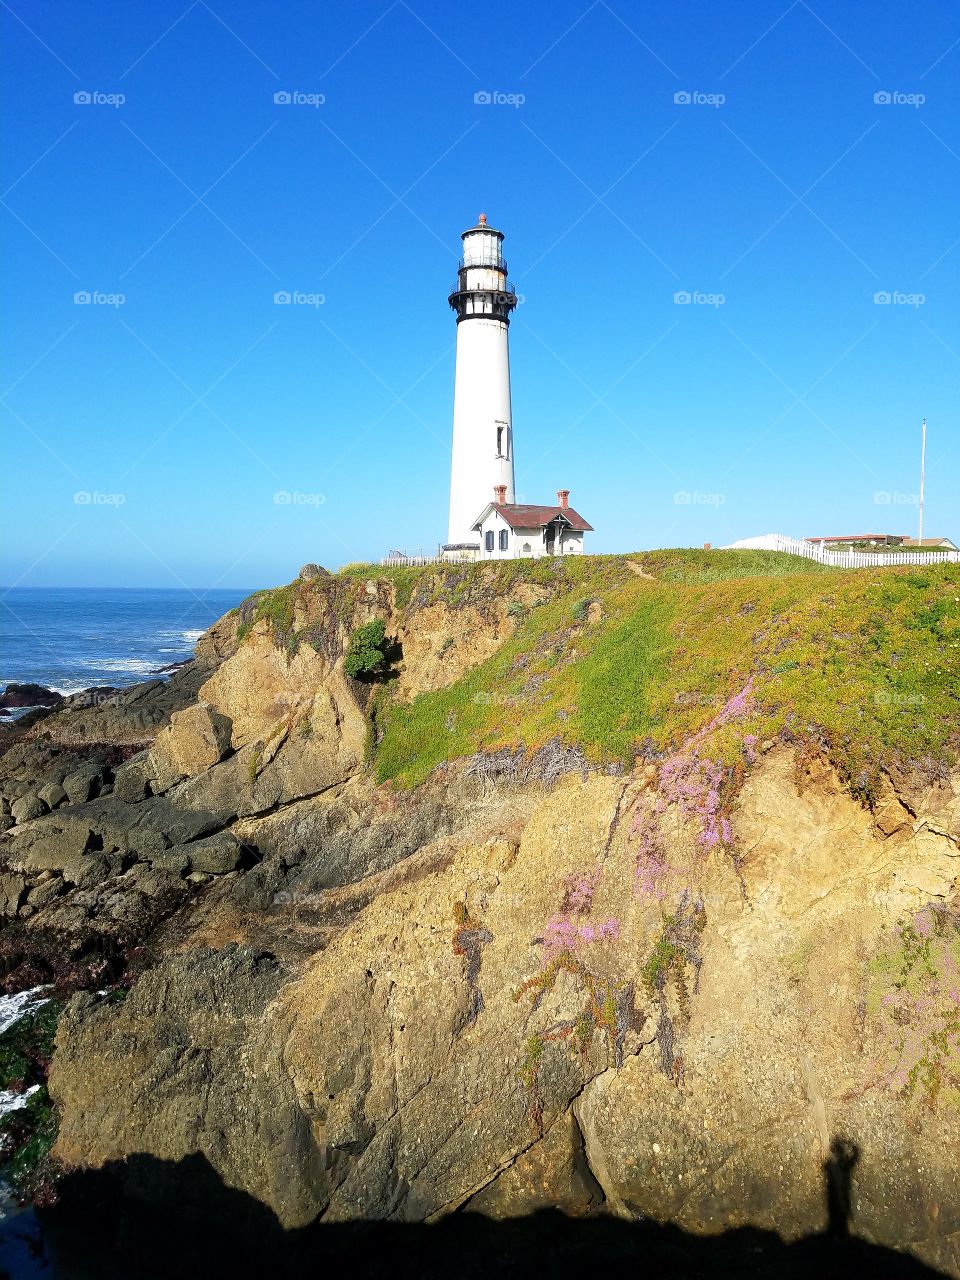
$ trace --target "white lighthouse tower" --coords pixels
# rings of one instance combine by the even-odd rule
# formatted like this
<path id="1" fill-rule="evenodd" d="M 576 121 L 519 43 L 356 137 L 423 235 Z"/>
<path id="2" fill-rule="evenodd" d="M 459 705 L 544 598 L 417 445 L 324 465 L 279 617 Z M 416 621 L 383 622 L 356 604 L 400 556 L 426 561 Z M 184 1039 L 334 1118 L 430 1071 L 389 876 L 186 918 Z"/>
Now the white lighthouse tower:
<path id="1" fill-rule="evenodd" d="M 501 485 L 506 503 L 514 503 L 514 463 L 508 337 L 509 317 L 517 302 L 502 253 L 503 233 L 488 226 L 485 214 L 480 214 L 477 225 L 462 233 L 463 251 L 456 287 L 448 299 L 458 318 L 448 547 L 444 549 L 453 553 L 480 549 L 475 524 L 495 489 Z"/>

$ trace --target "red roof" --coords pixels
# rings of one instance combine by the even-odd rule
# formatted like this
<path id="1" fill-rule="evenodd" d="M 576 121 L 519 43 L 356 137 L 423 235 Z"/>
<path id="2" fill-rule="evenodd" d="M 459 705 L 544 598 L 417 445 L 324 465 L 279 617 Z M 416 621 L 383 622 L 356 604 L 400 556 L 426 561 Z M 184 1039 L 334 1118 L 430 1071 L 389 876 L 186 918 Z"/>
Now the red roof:
<path id="1" fill-rule="evenodd" d="M 565 518 L 572 529 L 582 531 L 593 531 L 593 527 L 571 507 L 547 506 L 524 504 L 503 504 L 491 503 L 490 508 L 497 511 L 512 528 L 521 529 L 542 528 L 558 516 Z M 478 527 L 484 516 L 473 526 Z"/>

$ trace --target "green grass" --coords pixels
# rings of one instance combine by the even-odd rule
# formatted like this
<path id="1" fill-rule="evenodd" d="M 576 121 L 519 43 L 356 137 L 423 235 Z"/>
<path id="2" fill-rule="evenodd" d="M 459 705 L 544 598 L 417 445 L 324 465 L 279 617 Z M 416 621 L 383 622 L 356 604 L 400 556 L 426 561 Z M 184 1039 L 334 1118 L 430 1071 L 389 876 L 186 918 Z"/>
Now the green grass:
<path id="1" fill-rule="evenodd" d="M 560 558 L 520 559 L 470 563 L 414 566 L 355 563 L 344 566 L 336 576 L 342 578 L 391 581 L 405 597 L 397 602 L 402 608 L 417 592 L 437 599 L 446 595 L 466 595 L 491 589 L 503 593 L 519 582 L 549 585 L 592 581 L 599 565 L 625 574 L 627 561 L 632 561 L 664 581 L 714 581 L 732 577 L 824 573 L 835 572 L 828 567 L 781 552 L 760 550 L 706 551 L 698 549 L 676 548 L 620 555 L 574 556 Z"/>
<path id="2" fill-rule="evenodd" d="M 269 621 L 273 636 L 279 641 L 290 635 L 293 629 L 294 609 L 301 583 L 296 582 L 270 590 L 259 591 L 244 601 L 240 607 L 241 620 L 237 632 L 238 643 L 242 643 L 257 622 L 265 619 Z"/>
<path id="3" fill-rule="evenodd" d="M 398 565 L 381 566 L 361 563 L 353 563 L 345 566 L 339 570 L 337 577 L 342 578 L 362 580 L 386 580 L 394 585 L 398 607 L 404 607 L 408 604 L 415 586 L 424 572 L 433 566 L 409 567 Z"/>
<path id="4" fill-rule="evenodd" d="M 615 564 L 624 572 L 624 557 L 569 557 L 565 559 L 509 560 L 483 563 L 441 564 L 419 566 L 351 564 L 339 570 L 338 578 L 386 580 L 395 586 L 397 607 L 405 608 L 409 605 L 419 608 L 442 602 L 454 607 L 483 604 L 510 593 L 520 583 L 536 584 L 550 588 L 588 579 L 599 562 Z"/>
<path id="5" fill-rule="evenodd" d="M 416 786 L 444 761 L 505 746 L 534 750 L 552 737 L 580 746 L 592 760 L 630 762 L 641 749 L 667 750 L 710 721 L 728 697 L 753 677 L 757 705 L 748 723 L 716 733 L 711 749 L 720 759 L 737 757 L 744 731 L 762 738 L 786 735 L 823 741 L 851 783 L 869 797 L 882 761 L 950 759 L 960 721 L 960 566 L 839 571 L 776 552 L 663 551 L 631 557 L 656 581 L 634 575 L 623 557 L 586 557 L 557 570 L 547 561 L 556 592 L 527 616 L 497 654 L 447 688 L 380 709 L 383 737 L 373 760 L 377 778 Z M 502 562 L 486 590 L 509 590 L 526 568 L 535 579 L 543 562 Z M 593 625 L 576 623 L 573 608 L 587 596 L 600 602 L 604 617 Z M 471 566 L 469 591 L 479 590 L 477 567 Z"/>
<path id="6" fill-rule="evenodd" d="M 634 590 L 635 599 L 623 620 L 598 632 L 596 641 L 587 645 L 583 657 L 575 660 L 566 672 L 558 672 L 553 683 L 566 702 L 571 719 L 570 730 L 580 741 L 603 749 L 603 753 L 622 760 L 632 755 L 634 745 L 655 733 L 655 688 L 666 679 L 670 650 L 666 639 L 671 615 L 671 603 L 667 592 Z"/>

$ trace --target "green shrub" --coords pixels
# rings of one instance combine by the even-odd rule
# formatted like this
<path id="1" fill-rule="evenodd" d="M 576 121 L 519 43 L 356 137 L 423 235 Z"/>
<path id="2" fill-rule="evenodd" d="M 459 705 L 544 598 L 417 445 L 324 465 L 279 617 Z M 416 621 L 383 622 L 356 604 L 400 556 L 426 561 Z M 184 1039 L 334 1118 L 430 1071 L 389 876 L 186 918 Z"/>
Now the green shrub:
<path id="1" fill-rule="evenodd" d="M 355 679 L 369 678 L 381 673 L 386 665 L 385 623 L 380 619 L 377 619 L 358 628 L 352 633 L 349 646 L 344 659 L 344 669 L 347 675 Z"/>

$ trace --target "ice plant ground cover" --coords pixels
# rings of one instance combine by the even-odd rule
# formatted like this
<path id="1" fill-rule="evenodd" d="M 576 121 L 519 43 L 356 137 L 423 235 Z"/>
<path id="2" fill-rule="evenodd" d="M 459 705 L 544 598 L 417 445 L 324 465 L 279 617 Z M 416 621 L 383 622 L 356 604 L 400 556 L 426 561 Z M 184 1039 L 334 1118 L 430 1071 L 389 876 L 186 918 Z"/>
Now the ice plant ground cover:
<path id="1" fill-rule="evenodd" d="M 652 806 L 638 809 L 632 827 L 638 838 L 636 875 L 641 890 L 659 899 L 666 896 L 669 873 L 660 821 L 672 805 L 679 814 L 695 823 L 697 844 L 703 851 L 718 847 L 732 849 L 733 838 L 729 809 L 746 767 L 755 760 L 756 733 L 742 735 L 742 759 L 726 767 L 708 755 L 710 738 L 717 730 L 744 718 L 753 708 L 752 677 L 741 690 L 731 696 L 717 714 L 661 762 Z"/>
<path id="2" fill-rule="evenodd" d="M 547 921 L 542 938 L 538 940 L 551 959 L 565 951 L 573 952 L 595 942 L 619 938 L 620 925 L 618 920 L 609 917 L 601 920 L 590 920 L 595 891 L 603 873 L 602 863 L 587 871 L 575 873 L 565 877 L 563 899 L 560 910 Z"/>
<path id="3" fill-rule="evenodd" d="M 610 1064 L 622 1066 L 624 1041 L 634 1021 L 634 991 L 631 983 L 606 977 L 595 969 L 592 953 L 597 947 L 619 940 L 621 923 L 615 918 L 591 919 L 594 896 L 605 870 L 600 862 L 584 872 L 572 873 L 563 879 L 561 908 L 547 922 L 541 936 L 533 939 L 533 946 L 541 949 L 542 968 L 523 982 L 513 993 L 514 1002 L 527 1002 L 527 1028 L 531 1029 L 544 1001 L 564 974 L 570 977 L 583 1003 L 577 1015 L 542 1023 L 528 1037 L 520 1077 L 528 1090 L 530 1118 L 538 1131 L 542 1126 L 543 1113 L 539 1082 L 545 1047 L 549 1042 L 560 1042 L 579 1054 L 586 1054 L 598 1031 L 604 1037 Z"/>
<path id="4" fill-rule="evenodd" d="M 450 759 L 509 748 L 533 752 L 551 740 L 580 749 L 597 766 L 665 759 L 718 715 L 731 697 L 750 685 L 751 710 L 743 723 L 720 724 L 712 734 L 711 757 L 719 767 L 736 766 L 766 738 L 815 743 L 828 752 L 855 794 L 869 801 L 884 763 L 893 759 L 948 762 L 955 756 L 956 725 L 960 720 L 960 565 L 840 572 L 777 553 L 672 551 L 479 566 L 395 570 L 408 608 L 433 599 L 482 608 L 507 599 L 518 584 L 553 581 L 552 598 L 515 619 L 515 631 L 495 655 L 449 686 L 406 703 L 386 698 L 377 713 L 384 732 L 372 759 L 377 778 L 413 787 Z M 577 603 L 588 596 L 598 605 L 593 622 L 575 616 Z M 722 812 L 707 838 L 723 841 Z"/>
<path id="5" fill-rule="evenodd" d="M 941 1095 L 960 1106 L 960 912 L 937 900 L 901 920 L 889 949 L 876 956 L 870 965 L 866 1010 L 876 1031 L 879 1049 L 869 1073 L 866 1088 L 882 1087 L 933 1107 Z"/>
<path id="6" fill-rule="evenodd" d="M 742 760 L 725 767 L 709 757 L 711 741 L 718 730 L 741 723 L 754 707 L 751 679 L 700 729 L 660 763 L 652 795 L 646 779 L 633 778 L 624 785 L 613 821 L 615 827 L 629 792 L 633 814 L 627 848 L 634 859 L 633 894 L 647 906 L 656 905 L 660 912 L 659 934 L 653 941 L 643 969 L 643 986 L 655 1009 L 661 1071 L 679 1085 L 683 1079 L 683 1057 L 678 1038 L 690 1015 L 690 981 L 697 990 L 702 962 L 700 939 L 706 919 L 702 900 L 692 887 L 700 879 L 697 863 L 716 848 L 729 852 L 737 866 L 729 809 L 746 767 L 755 760 L 755 734 L 742 734 Z M 595 1030 L 604 1030 L 613 1049 L 614 1063 L 620 1066 L 626 1030 L 638 1020 L 633 987 L 625 982 L 612 982 L 595 969 L 595 945 L 619 940 L 622 922 L 614 917 L 598 918 L 593 915 L 594 899 L 604 875 L 614 828 L 596 865 L 567 875 L 563 880 L 561 909 L 550 917 L 534 945 L 541 947 L 545 966 L 521 985 L 514 998 L 531 995 L 530 1015 L 534 1015 L 562 972 L 572 975 L 589 995 L 578 1019 L 557 1022 L 533 1034 L 522 1076 L 535 1095 L 545 1042 L 566 1039 L 584 1052 Z M 680 856 L 673 865 L 663 823 L 670 809 L 692 831 L 693 863 Z M 681 834 L 677 852 L 689 853 Z M 667 996 L 671 987 L 675 995 L 675 1012 Z"/>

